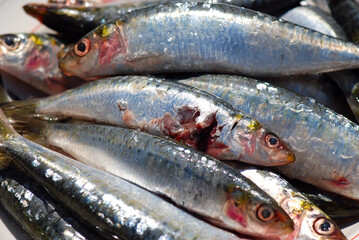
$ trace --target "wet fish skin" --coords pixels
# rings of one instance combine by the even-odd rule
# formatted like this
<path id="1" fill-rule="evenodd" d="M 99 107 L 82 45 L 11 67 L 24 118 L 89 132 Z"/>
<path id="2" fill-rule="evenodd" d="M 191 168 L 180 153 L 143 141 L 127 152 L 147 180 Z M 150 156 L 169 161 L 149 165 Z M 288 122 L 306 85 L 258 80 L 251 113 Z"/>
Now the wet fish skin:
<path id="1" fill-rule="evenodd" d="M 55 146 L 80 161 L 91 166 L 104 170 L 151 191 L 166 196 L 178 205 L 203 216 L 215 224 L 228 229 L 234 230 L 242 234 L 260 237 L 276 236 L 287 233 L 292 230 L 290 221 L 286 218 L 283 210 L 265 193 L 250 181 L 223 163 L 211 157 L 182 144 L 135 130 L 102 125 L 52 123 L 50 122 L 36 121 L 28 131 L 33 140 L 46 145 Z M 258 214 L 258 209 L 264 207 L 273 212 L 272 219 L 263 220 Z"/>
<path id="2" fill-rule="evenodd" d="M 302 194 L 294 187 L 282 177 L 269 169 L 263 169 L 237 164 L 235 168 L 245 176 L 252 180 L 252 181 L 276 200 L 295 222 L 295 229 L 292 233 L 278 237 L 281 240 L 291 240 L 295 239 L 306 240 L 324 240 L 333 239 L 337 240 L 342 239 L 347 239 L 332 219 L 324 212 L 320 209 L 304 195 Z"/>
<path id="3" fill-rule="evenodd" d="M 275 168 L 286 176 L 309 183 L 317 187 L 354 199 L 359 199 L 359 181 L 357 172 L 359 168 L 358 155 L 358 136 L 359 126 L 342 116 L 308 98 L 303 97 L 292 92 L 261 81 L 236 76 L 218 75 L 207 75 L 199 77 L 180 81 L 181 82 L 207 91 L 227 101 L 237 108 L 259 120 L 264 125 L 269 127 L 288 143 L 296 156 L 296 161 L 288 165 Z"/>
<path id="4" fill-rule="evenodd" d="M 0 200 L 0 204 L 33 239 L 69 239 L 74 240 L 97 239 L 102 239 L 99 235 L 80 224 L 62 207 L 51 198 L 42 186 L 37 183 L 25 173 L 12 164 L 11 166 L 0 172 L 0 192 L 1 196 Z"/>
<path id="5" fill-rule="evenodd" d="M 349 0 L 345 0 L 337 1 L 329 0 L 328 5 L 334 18 L 340 25 L 343 29 L 350 41 L 357 43 L 359 42 L 359 3 Z"/>
<path id="6" fill-rule="evenodd" d="M 355 121 L 355 118 L 351 109 L 347 102 L 346 97 L 341 91 L 338 85 L 326 74 L 317 74 L 315 75 L 309 75 L 297 76 L 278 78 L 266 78 L 260 79 L 274 85 L 290 90 L 307 97 L 311 98 L 336 112 L 341 114 L 353 121 Z"/>
<path id="7" fill-rule="evenodd" d="M 46 118 L 69 117 L 137 129 L 155 134 L 168 136 L 205 152 L 209 155 L 222 160 L 237 160 L 260 165 L 279 165 L 291 163 L 295 160 L 295 156 L 287 146 L 269 130 L 262 127 L 260 123 L 254 119 L 246 116 L 221 99 L 195 88 L 172 81 L 143 76 L 120 76 L 111 78 L 95 81 L 64 93 L 45 98 L 32 101 L 5 103 L 0 106 L 13 121 L 26 123 L 32 116 L 41 115 Z"/>
<path id="8" fill-rule="evenodd" d="M 27 4 L 23 7 L 26 13 L 36 18 L 41 22 L 50 28 L 61 33 L 65 36 L 70 35 L 71 38 L 77 40 L 98 26 L 111 19 L 115 18 L 124 13 L 161 3 L 170 2 L 169 0 L 160 0 L 158 1 L 142 1 L 135 3 L 123 3 L 123 1 L 112 3 L 113 5 L 98 6 L 98 4 L 81 1 L 78 3 L 61 5 L 63 4 L 37 4 L 31 3 Z M 258 0 L 254 1 L 242 0 L 210 0 L 209 3 L 223 3 L 236 6 L 240 6 L 259 11 L 274 14 L 290 8 L 298 4 L 301 1 L 295 0 L 282 1 L 280 0 Z M 191 2 L 197 2 L 200 0 L 194 0 Z"/>
<path id="9" fill-rule="evenodd" d="M 341 28 L 330 15 L 324 13 L 320 10 L 315 8 L 308 8 L 300 7 L 292 10 L 288 13 L 282 16 L 285 20 L 293 22 L 302 26 L 304 26 L 334 37 L 346 40 L 347 38 L 345 34 L 341 29 Z M 337 84 L 340 88 L 344 94 L 351 109 L 358 123 L 359 121 L 359 105 L 358 96 L 359 98 L 358 85 L 359 79 L 357 76 L 356 70 L 350 71 L 340 71 L 327 73 Z"/>
<path id="10" fill-rule="evenodd" d="M 58 200 L 68 207 L 75 214 L 88 224 L 94 227 L 104 238 L 117 240 L 116 236 L 124 240 L 151 239 L 234 239 L 239 239 L 234 235 L 209 225 L 193 217 L 154 195 L 130 183 L 103 171 L 98 170 L 41 146 L 22 137 L 16 133 L 2 113 L 0 122 L 1 128 L 1 151 L 10 155 L 14 161 L 39 182 Z"/>
<path id="11" fill-rule="evenodd" d="M 359 67 L 358 47 L 353 44 L 335 39 L 265 14 L 246 9 L 223 4 L 191 3 L 167 3 L 127 13 L 100 26 L 81 39 L 61 60 L 59 65 L 64 72 L 87 79 L 94 79 L 104 76 L 123 74 L 184 72 L 208 72 L 237 73 L 253 76 L 276 76 L 306 74 L 339 70 Z M 269 46 L 263 49 L 257 46 Z M 312 45 L 313 41 L 321 44 Z"/>
<path id="12" fill-rule="evenodd" d="M 16 77 L 38 89 L 48 94 L 52 94 L 64 91 L 72 87 L 80 85 L 83 81 L 75 77 L 69 77 L 62 73 L 58 66 L 59 55 L 64 51 L 65 45 L 57 38 L 48 34 L 36 34 L 20 33 L 18 34 L 8 34 L 0 35 L 0 70 L 8 73 Z"/>

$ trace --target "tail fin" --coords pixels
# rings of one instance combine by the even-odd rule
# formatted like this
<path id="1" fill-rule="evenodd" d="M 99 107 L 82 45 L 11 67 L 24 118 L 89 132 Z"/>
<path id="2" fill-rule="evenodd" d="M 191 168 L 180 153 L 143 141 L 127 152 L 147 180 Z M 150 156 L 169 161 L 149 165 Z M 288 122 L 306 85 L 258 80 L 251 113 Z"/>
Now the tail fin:
<path id="1" fill-rule="evenodd" d="M 0 107 L 3 111 L 5 115 L 13 125 L 25 123 L 30 120 L 29 119 L 33 118 L 37 116 L 35 111 L 37 102 L 34 98 L 34 100 L 26 101 L 16 101 L 4 103 L 0 104 Z"/>
<path id="2" fill-rule="evenodd" d="M 7 135 L 16 134 L 16 132 L 5 115 L 3 111 L 0 110 L 0 142 L 1 144 L 1 140 L 7 136 Z"/>

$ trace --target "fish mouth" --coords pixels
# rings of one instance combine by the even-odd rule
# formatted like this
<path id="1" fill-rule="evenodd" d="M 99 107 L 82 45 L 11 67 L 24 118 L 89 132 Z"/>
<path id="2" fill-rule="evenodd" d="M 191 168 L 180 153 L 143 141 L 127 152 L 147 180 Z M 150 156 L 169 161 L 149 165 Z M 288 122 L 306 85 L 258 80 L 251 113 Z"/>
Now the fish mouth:
<path id="1" fill-rule="evenodd" d="M 48 12 L 48 7 L 45 6 L 41 4 L 35 4 L 31 3 L 23 6 L 24 11 L 31 16 L 37 19 L 41 22 L 42 22 L 44 16 L 46 16 Z"/>

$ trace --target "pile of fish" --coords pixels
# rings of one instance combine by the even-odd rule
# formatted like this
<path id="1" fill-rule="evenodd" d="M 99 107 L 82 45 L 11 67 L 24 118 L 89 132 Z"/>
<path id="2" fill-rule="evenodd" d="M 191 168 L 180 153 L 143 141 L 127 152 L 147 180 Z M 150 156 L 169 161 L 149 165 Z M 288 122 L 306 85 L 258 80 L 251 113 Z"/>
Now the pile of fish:
<path id="1" fill-rule="evenodd" d="M 347 239 L 332 218 L 359 217 L 359 125 L 359 88 L 358 81 L 359 56 L 358 35 L 359 3 L 353 0 L 301 2 L 315 6 L 299 6 L 301 1 L 256 0 L 166 1 L 131 3 L 83 0 L 53 1 L 45 4 L 26 4 L 24 10 L 59 34 L 11 33 L 0 36 L 0 70 L 15 77 L 48 95 L 42 98 L 12 101 L 2 88 L 0 108 L 0 204 L 33 239 L 117 239 L 200 240 L 271 239 L 289 240 L 300 239 Z M 333 17 L 319 8 L 331 12 Z"/>

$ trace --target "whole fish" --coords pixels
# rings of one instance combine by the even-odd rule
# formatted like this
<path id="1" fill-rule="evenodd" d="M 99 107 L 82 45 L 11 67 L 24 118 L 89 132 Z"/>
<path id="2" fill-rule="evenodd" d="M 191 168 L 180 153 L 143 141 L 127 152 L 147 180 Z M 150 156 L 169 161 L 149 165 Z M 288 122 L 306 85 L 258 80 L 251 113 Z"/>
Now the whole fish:
<path id="1" fill-rule="evenodd" d="M 76 75 L 88 79 L 93 79 L 109 75 L 147 73 L 191 72 L 207 72 L 238 73 L 254 76 L 276 76 L 306 74 L 339 70 L 359 67 L 359 47 L 353 44 L 329 37 L 271 16 L 243 8 L 223 4 L 191 3 L 169 3 L 141 9 L 127 13 L 100 26 L 81 39 L 60 61 L 60 68 L 68 74 Z"/>
<path id="2" fill-rule="evenodd" d="M 97 239 L 102 239 L 100 236 L 91 230 L 79 223 L 59 204 L 55 202 L 43 188 L 31 178 L 20 170 L 15 168 L 15 166 L 12 166 L 0 172 L 0 192 L 1 196 L 0 200 L 0 204 L 33 239 L 68 239 L 74 240 Z"/>
<path id="3" fill-rule="evenodd" d="M 342 240 L 347 239 L 333 220 L 330 219 L 327 214 L 321 210 L 289 183 L 279 175 L 269 170 L 259 169 L 252 167 L 240 165 L 236 167 L 242 174 L 252 180 L 257 185 L 271 196 L 278 202 L 294 221 L 295 230 L 287 235 L 283 235 L 277 238 L 283 240 L 291 240 L 295 239 L 306 240 L 330 240 L 328 239 Z"/>
<path id="4" fill-rule="evenodd" d="M 200 220 L 195 218 L 170 204 L 157 196 L 106 172 L 98 170 L 34 143 L 18 135 L 10 125 L 1 111 L 0 127 L 1 151 L 10 155 L 19 166 L 29 173 L 51 193 L 58 200 L 64 203 L 73 213 L 100 233 L 102 237 L 109 239 L 123 239 L 127 240 L 154 239 L 168 240 L 177 239 L 201 239 L 205 240 L 214 239 L 218 240 L 227 239 L 239 239 L 235 235 L 214 227 Z"/>
<path id="5" fill-rule="evenodd" d="M 66 76 L 59 68 L 58 65 L 59 57 L 65 52 L 65 45 L 57 38 L 48 34 L 34 34 L 21 33 L 17 34 L 10 34 L 0 35 L 0 70 L 4 71 L 16 77 L 47 94 L 53 94 L 64 91 L 70 88 L 80 85 L 83 81 L 79 78 Z"/>
<path id="6" fill-rule="evenodd" d="M 85 3 L 60 5 L 58 4 L 41 4 L 31 3 L 27 4 L 23 7 L 26 13 L 34 17 L 50 28 L 61 33 L 65 36 L 78 39 L 100 25 L 113 18 L 117 18 L 121 14 L 146 7 L 155 5 L 160 3 L 171 2 L 171 0 L 161 0 L 155 1 L 142 1 L 125 3 L 122 1 L 118 1 L 110 5 L 102 6 L 98 6 L 98 4 Z M 216 3 L 223 3 L 231 5 L 239 6 L 272 14 L 276 14 L 299 4 L 300 0 L 289 0 L 285 1 L 279 0 L 256 0 L 252 1 L 244 0 L 208 0 L 205 2 Z M 192 2 L 197 2 L 201 0 L 192 0 Z M 182 0 L 175 2 L 181 2 Z"/>
<path id="7" fill-rule="evenodd" d="M 282 18 L 288 21 L 290 21 L 302 26 L 307 27 L 327 35 L 342 39 L 346 39 L 345 33 L 341 29 L 341 28 L 331 16 L 327 14 L 316 8 L 298 7 L 283 15 Z M 356 69 L 351 71 L 342 71 L 327 73 L 338 85 L 341 89 L 344 94 L 351 109 L 358 123 L 359 121 L 359 79 L 357 75 Z"/>
<path id="8" fill-rule="evenodd" d="M 265 128 L 255 119 L 245 116 L 242 112 L 235 109 L 226 102 L 212 95 L 197 89 L 177 82 L 169 81 L 143 76 L 122 76 L 95 81 L 58 95 L 31 101 L 5 103 L 0 106 L 13 121 L 26 123 L 30 117 L 40 115 L 46 118 L 57 118 L 70 117 L 137 129 L 155 134 L 168 136 L 200 150 L 214 157 L 224 160 L 237 160 L 260 165 L 280 165 L 294 162 L 294 155 L 285 144 L 276 135 Z"/>
<path id="9" fill-rule="evenodd" d="M 359 147 L 359 126 L 349 120 L 309 98 L 301 96 L 291 91 L 253 79 L 235 76 L 219 75 L 206 75 L 201 77 L 181 80 L 181 82 L 207 91 L 227 101 L 235 107 L 254 117 L 273 130 L 284 140 L 289 144 L 296 156 L 296 161 L 286 166 L 278 167 L 277 170 L 289 177 L 306 182 L 328 191 L 333 192 L 355 199 L 359 199 L 359 180 L 358 176 L 359 166 Z"/>
<path id="10" fill-rule="evenodd" d="M 279 208 L 276 202 L 250 181 L 224 163 L 184 145 L 139 131 L 117 127 L 100 125 L 55 123 L 36 121 L 32 127 L 39 130 L 35 135 L 34 129 L 29 129 L 31 135 L 45 144 L 59 148 L 76 159 L 88 165 L 104 170 L 151 191 L 165 196 L 180 206 L 203 216 L 215 224 L 228 229 L 234 230 L 240 233 L 260 237 L 269 237 L 281 235 L 290 229 L 289 225 L 285 220 L 285 212 Z M 269 216 L 265 215 L 268 211 Z"/>
<path id="11" fill-rule="evenodd" d="M 338 22 L 345 32 L 347 36 L 352 42 L 359 43 L 359 5 L 356 1 L 348 0 L 329 0 L 328 5 L 335 20 Z"/>

